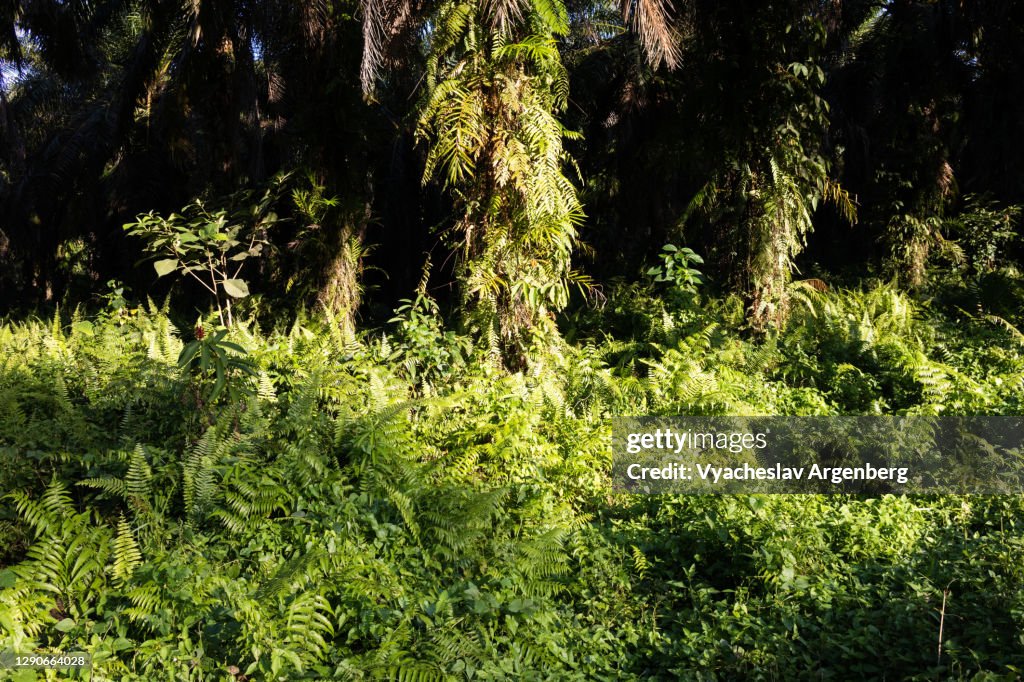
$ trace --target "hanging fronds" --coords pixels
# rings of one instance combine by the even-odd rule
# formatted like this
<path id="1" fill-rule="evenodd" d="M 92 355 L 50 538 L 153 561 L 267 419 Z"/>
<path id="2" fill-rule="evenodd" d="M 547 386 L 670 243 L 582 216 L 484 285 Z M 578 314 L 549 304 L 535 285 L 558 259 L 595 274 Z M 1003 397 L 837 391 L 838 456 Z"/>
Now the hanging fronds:
<path id="1" fill-rule="evenodd" d="M 655 68 L 664 63 L 668 69 L 675 69 L 679 64 L 681 56 L 678 32 L 673 25 L 674 9 L 671 0 L 622 0 L 622 10 L 623 18 L 636 34 L 643 49 L 648 62 Z"/>
<path id="2" fill-rule="evenodd" d="M 360 70 L 360 82 L 364 95 L 372 95 L 377 81 L 381 76 L 394 40 L 409 20 L 413 4 L 407 0 L 362 0 L 361 5 L 362 14 L 363 48 Z"/>
<path id="3" fill-rule="evenodd" d="M 482 11 L 463 2 L 446 2 L 439 11 L 437 32 L 428 61 L 428 90 L 421 109 L 418 136 L 429 143 L 424 181 L 439 179 L 454 192 L 463 214 L 450 233 L 460 253 L 463 296 L 471 321 L 486 337 L 493 336 L 503 361 L 509 368 L 522 369 L 532 342 L 551 330 L 549 315 L 567 305 L 571 275 L 570 262 L 583 212 L 574 188 L 562 168 L 569 162 L 562 143 L 570 134 L 555 117 L 567 104 L 568 82 L 554 39 L 568 30 L 568 15 L 560 2 L 535 2 L 528 6 L 490 4 Z"/>

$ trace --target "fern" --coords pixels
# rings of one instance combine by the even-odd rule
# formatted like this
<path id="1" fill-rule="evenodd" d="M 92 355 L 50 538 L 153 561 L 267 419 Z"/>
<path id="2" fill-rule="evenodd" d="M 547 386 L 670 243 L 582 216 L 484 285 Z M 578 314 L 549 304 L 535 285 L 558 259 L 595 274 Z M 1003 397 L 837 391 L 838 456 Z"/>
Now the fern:
<path id="1" fill-rule="evenodd" d="M 117 534 L 114 541 L 112 569 L 115 583 L 123 586 L 131 577 L 136 567 L 142 563 L 142 555 L 129 525 L 123 515 L 118 519 Z"/>
<path id="2" fill-rule="evenodd" d="M 259 520 L 267 518 L 275 511 L 286 512 L 290 507 L 292 497 L 283 484 L 275 479 L 267 472 L 260 473 L 257 469 L 242 461 L 229 469 L 219 484 L 220 505 L 210 513 L 212 517 L 219 518 L 228 530 L 237 534 L 254 528 Z"/>
<path id="3" fill-rule="evenodd" d="M 172 605 L 164 594 L 164 587 L 151 583 L 144 583 L 132 587 L 127 594 L 132 606 L 124 610 L 125 615 L 134 622 L 145 622 L 149 620 L 156 614 L 170 609 Z"/>
<path id="4" fill-rule="evenodd" d="M 45 491 L 39 500 L 32 499 L 29 494 L 22 491 L 14 491 L 8 494 L 14 501 L 17 512 L 25 522 L 31 526 L 35 532 L 37 537 L 58 531 L 61 526 L 63 519 L 73 514 L 74 510 L 71 498 L 65 486 L 60 481 L 54 481 Z"/>
<path id="5" fill-rule="evenodd" d="M 427 91 L 421 107 L 417 135 L 429 142 L 424 179 L 440 178 L 467 210 L 451 231 L 461 257 L 460 276 L 469 318 L 494 352 L 511 368 L 523 369 L 526 351 L 550 333 L 546 311 L 563 308 L 568 300 L 571 255 L 582 213 L 575 189 L 563 172 L 565 130 L 555 117 L 567 104 L 568 82 L 553 36 L 567 32 L 566 11 L 561 2 L 547 0 L 529 5 L 528 17 L 506 17 L 489 26 L 485 18 L 489 8 L 476 8 L 456 0 L 440 5 L 427 64 Z"/>
<path id="6" fill-rule="evenodd" d="M 1016 344 L 1024 347 L 1024 334 L 1015 326 L 1003 318 L 992 314 L 985 315 L 985 319 L 1007 331 Z"/>
<path id="7" fill-rule="evenodd" d="M 222 465 L 225 458 L 235 453 L 243 441 L 241 436 L 229 430 L 230 420 L 230 413 L 216 424 L 208 428 L 183 461 L 182 466 L 183 498 L 189 519 L 194 523 L 201 523 L 212 510 L 220 489 L 219 483 L 223 473 Z"/>
<path id="8" fill-rule="evenodd" d="M 36 589 L 51 593 L 62 609 L 77 617 L 87 612 L 102 586 L 101 576 L 109 553 L 109 535 L 105 529 L 91 526 L 90 513 L 75 513 L 65 506 L 63 489 L 51 484 L 40 505 L 32 505 L 19 501 L 19 507 L 32 515 L 41 508 L 61 509 L 62 517 L 36 516 L 34 524 L 41 534 L 26 553 L 25 561 L 14 569 L 20 577 Z"/>
<path id="9" fill-rule="evenodd" d="M 101 490 L 113 496 L 125 500 L 137 514 L 145 515 L 153 510 L 152 500 L 153 496 L 152 484 L 153 474 L 143 446 L 137 445 L 129 455 L 129 466 L 124 478 L 120 479 L 112 477 L 96 478 L 89 478 L 79 481 L 77 485 Z"/>

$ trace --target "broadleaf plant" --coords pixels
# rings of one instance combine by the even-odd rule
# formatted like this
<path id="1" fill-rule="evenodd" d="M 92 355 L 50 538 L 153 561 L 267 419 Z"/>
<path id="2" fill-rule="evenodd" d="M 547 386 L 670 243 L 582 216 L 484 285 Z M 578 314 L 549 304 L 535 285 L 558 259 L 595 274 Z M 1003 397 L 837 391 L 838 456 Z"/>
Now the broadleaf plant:
<path id="1" fill-rule="evenodd" d="M 202 285 L 213 297 L 220 323 L 229 327 L 233 325 L 232 304 L 234 299 L 241 299 L 250 295 L 248 281 L 241 277 L 247 261 L 260 256 L 269 243 L 267 236 L 268 229 L 279 220 L 272 208 L 285 178 L 281 177 L 260 195 L 250 191 L 238 193 L 229 197 L 228 208 L 211 208 L 202 199 L 196 199 L 180 211 L 165 218 L 152 211 L 138 216 L 136 221 L 123 226 L 129 234 L 142 238 L 146 243 L 145 250 L 152 255 L 154 270 L 159 278 L 174 273 L 189 276 Z"/>
<path id="2" fill-rule="evenodd" d="M 197 376 L 201 382 L 208 378 L 213 382 L 205 393 L 205 403 L 212 403 L 227 389 L 230 401 L 234 402 L 251 393 L 238 383 L 238 378 L 257 376 L 256 366 L 247 358 L 247 350 L 236 343 L 226 340 L 228 331 L 225 327 L 208 332 L 200 321 L 195 328 L 195 339 L 184 345 L 178 359 L 178 367 L 188 374 Z"/>

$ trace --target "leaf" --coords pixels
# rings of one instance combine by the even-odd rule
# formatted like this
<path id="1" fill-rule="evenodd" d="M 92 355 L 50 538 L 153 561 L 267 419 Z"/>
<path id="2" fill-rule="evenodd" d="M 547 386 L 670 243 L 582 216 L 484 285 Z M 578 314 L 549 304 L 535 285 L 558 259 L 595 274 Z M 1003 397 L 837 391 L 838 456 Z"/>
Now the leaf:
<path id="1" fill-rule="evenodd" d="M 153 263 L 154 267 L 158 276 L 161 277 L 171 273 L 177 269 L 179 263 L 177 259 L 163 259 Z"/>
<path id="2" fill-rule="evenodd" d="M 224 289 L 227 294 L 235 298 L 242 298 L 249 295 L 249 291 L 246 281 L 239 279 L 227 279 L 222 284 Z"/>
<path id="3" fill-rule="evenodd" d="M 200 350 L 200 341 L 193 340 L 184 346 L 178 358 L 178 367 L 180 368 L 189 364 Z"/>
<path id="4" fill-rule="evenodd" d="M 68 632 L 76 626 L 75 621 L 70 618 L 65 618 L 55 625 L 56 629 L 61 632 Z"/>
<path id="5" fill-rule="evenodd" d="M 222 367 L 218 363 L 216 370 L 216 380 L 209 398 L 210 401 L 214 401 L 220 394 L 226 386 L 227 377 Z"/>

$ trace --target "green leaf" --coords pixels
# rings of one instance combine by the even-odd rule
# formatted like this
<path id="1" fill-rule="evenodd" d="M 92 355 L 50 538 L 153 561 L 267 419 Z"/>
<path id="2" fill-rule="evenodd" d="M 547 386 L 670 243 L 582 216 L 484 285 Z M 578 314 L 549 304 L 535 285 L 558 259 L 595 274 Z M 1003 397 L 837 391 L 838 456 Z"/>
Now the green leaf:
<path id="1" fill-rule="evenodd" d="M 76 626 L 75 621 L 70 618 L 65 618 L 55 625 L 56 629 L 61 632 L 68 632 Z"/>
<path id="2" fill-rule="evenodd" d="M 178 367 L 180 368 L 189 364 L 200 350 L 200 341 L 193 340 L 184 346 L 178 358 Z"/>
<path id="3" fill-rule="evenodd" d="M 178 268 L 178 259 L 164 259 L 157 261 L 153 265 L 159 278 L 166 275 L 174 271 Z"/>
<path id="4" fill-rule="evenodd" d="M 0 571 L 0 589 L 14 588 L 16 582 L 16 577 L 13 571 L 9 570 Z"/>
<path id="5" fill-rule="evenodd" d="M 216 380 L 209 398 L 210 401 L 214 401 L 222 392 L 226 385 L 227 378 L 222 367 L 219 364 L 216 369 Z"/>
<path id="6" fill-rule="evenodd" d="M 249 295 L 249 291 L 246 281 L 239 279 L 227 279 L 222 284 L 224 289 L 227 294 L 235 298 L 242 298 Z"/>

